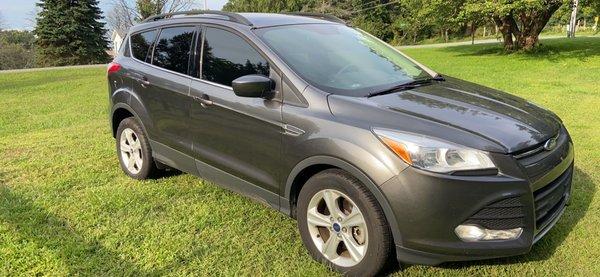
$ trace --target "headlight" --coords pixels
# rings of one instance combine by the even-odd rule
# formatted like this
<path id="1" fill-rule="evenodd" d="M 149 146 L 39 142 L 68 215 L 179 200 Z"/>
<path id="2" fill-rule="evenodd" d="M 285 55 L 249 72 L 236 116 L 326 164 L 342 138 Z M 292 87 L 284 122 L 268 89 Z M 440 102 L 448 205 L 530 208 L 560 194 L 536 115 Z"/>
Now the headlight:
<path id="1" fill-rule="evenodd" d="M 415 167 L 430 171 L 442 173 L 470 170 L 493 169 L 496 167 L 486 152 L 470 148 L 420 135 L 389 130 L 381 129 L 373 129 L 374 133 L 378 136 L 383 143 L 405 162 Z"/>

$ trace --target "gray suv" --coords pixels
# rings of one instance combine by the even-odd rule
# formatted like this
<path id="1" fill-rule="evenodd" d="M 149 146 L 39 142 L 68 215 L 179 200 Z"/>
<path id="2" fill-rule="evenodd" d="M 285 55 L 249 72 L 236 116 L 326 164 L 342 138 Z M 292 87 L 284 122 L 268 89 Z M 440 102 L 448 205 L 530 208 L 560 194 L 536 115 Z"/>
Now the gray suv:
<path id="1" fill-rule="evenodd" d="M 574 157 L 572 140 L 561 121 L 554 113 L 525 100 L 506 93 L 436 73 L 366 32 L 349 26 L 338 18 L 320 14 L 271 14 L 194 11 L 154 16 L 131 28 L 120 52 L 108 69 L 111 124 L 121 167 L 131 178 L 146 179 L 172 168 L 201 177 L 264 203 L 297 219 L 302 240 L 313 258 L 345 274 L 361 276 L 377 274 L 393 255 L 401 262 L 434 265 L 448 261 L 483 259 L 524 254 L 553 227 L 563 212 L 569 199 Z"/>

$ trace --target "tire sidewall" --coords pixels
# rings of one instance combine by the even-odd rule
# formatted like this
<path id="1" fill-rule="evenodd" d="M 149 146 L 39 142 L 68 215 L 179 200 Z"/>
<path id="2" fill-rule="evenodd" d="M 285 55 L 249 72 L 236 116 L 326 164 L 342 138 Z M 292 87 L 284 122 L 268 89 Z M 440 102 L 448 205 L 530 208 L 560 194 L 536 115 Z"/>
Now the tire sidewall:
<path id="1" fill-rule="evenodd" d="M 132 178 L 140 180 L 148 178 L 151 174 L 153 170 L 154 165 L 154 161 L 152 157 L 152 152 L 149 145 L 149 142 L 146 135 L 138 121 L 135 118 L 131 117 L 125 119 L 121 121 L 117 129 L 116 146 L 119 163 L 122 169 L 126 174 Z M 120 143 L 123 132 L 127 128 L 131 129 L 135 134 L 140 142 L 141 147 L 143 164 L 141 170 L 136 174 L 131 173 L 128 169 L 123 159 L 121 154 Z"/>
<path id="2" fill-rule="evenodd" d="M 367 195 L 357 187 L 362 185 L 358 180 L 329 171 L 318 174 L 309 179 L 302 189 L 298 198 L 297 220 L 300 233 L 304 244 L 313 258 L 327 265 L 331 268 L 350 276 L 370 276 L 376 274 L 380 268 L 380 255 L 388 256 L 387 250 L 389 246 L 383 245 L 385 242 L 384 235 L 385 231 L 378 222 L 374 222 L 376 218 L 379 218 L 378 210 L 370 207 Z M 365 219 L 368 230 L 368 244 L 366 253 L 362 260 L 357 264 L 351 267 L 342 267 L 337 265 L 325 258 L 315 245 L 310 234 L 306 216 L 308 204 L 313 196 L 318 192 L 325 189 L 334 189 L 339 191 L 349 197 L 358 207 L 362 213 Z M 386 260 L 389 257 L 382 257 Z"/>

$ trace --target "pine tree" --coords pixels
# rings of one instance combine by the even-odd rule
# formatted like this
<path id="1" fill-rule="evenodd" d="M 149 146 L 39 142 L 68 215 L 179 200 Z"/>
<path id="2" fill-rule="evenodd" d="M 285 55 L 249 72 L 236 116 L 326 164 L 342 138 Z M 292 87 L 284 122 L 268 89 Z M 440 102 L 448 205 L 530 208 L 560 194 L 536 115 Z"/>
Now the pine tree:
<path id="1" fill-rule="evenodd" d="M 37 60 L 40 66 L 52 66 L 86 64 L 105 63 L 110 59 L 107 53 L 108 43 L 104 36 L 106 32 L 104 28 L 105 23 L 99 21 L 103 18 L 97 0 L 40 0 L 39 6 L 41 10 L 37 17 L 37 25 L 34 32 L 37 36 Z"/>

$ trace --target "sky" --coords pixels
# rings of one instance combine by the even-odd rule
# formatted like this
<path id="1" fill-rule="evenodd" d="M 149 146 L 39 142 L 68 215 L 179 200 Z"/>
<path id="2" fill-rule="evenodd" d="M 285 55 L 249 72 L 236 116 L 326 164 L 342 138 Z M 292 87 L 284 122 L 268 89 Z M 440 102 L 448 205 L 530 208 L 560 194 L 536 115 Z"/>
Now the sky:
<path id="1" fill-rule="evenodd" d="M 35 25 L 31 22 L 34 18 L 35 4 L 40 0 L 0 0 L 0 16 L 6 29 L 26 29 L 31 30 Z M 220 10 L 222 7 L 228 0 L 207 0 L 208 8 L 214 10 Z M 113 0 L 99 0 L 99 5 L 105 15 L 111 7 Z M 198 2 L 198 8 L 202 8 L 203 4 L 203 0 L 194 0 Z"/>

